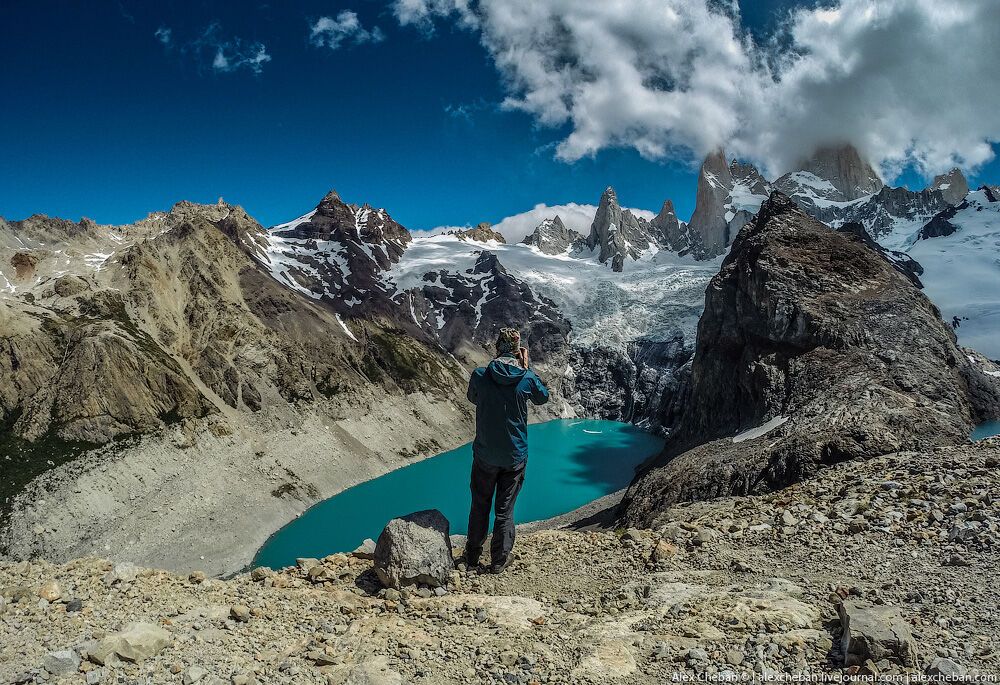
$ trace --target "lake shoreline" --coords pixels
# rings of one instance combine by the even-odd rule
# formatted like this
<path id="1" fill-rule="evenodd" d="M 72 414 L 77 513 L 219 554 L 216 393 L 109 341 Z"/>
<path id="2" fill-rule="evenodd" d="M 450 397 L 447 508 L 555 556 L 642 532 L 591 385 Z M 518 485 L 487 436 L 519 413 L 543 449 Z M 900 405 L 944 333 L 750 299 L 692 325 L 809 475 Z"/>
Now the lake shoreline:
<path id="1" fill-rule="evenodd" d="M 453 534 L 464 534 L 470 505 L 468 470 L 473 458 L 470 442 L 357 485 L 320 502 L 271 536 L 256 554 L 251 565 L 277 569 L 295 564 L 297 558 L 321 558 L 334 553 L 347 553 L 357 548 L 365 538 L 376 539 L 388 520 L 420 510 L 437 509 L 449 520 Z M 536 423 L 529 426 L 530 453 L 525 481 L 514 512 L 518 525 L 548 521 L 549 527 L 579 521 L 618 502 L 604 499 L 630 485 L 637 467 L 648 456 L 662 450 L 662 439 L 625 422 L 574 418 Z"/>

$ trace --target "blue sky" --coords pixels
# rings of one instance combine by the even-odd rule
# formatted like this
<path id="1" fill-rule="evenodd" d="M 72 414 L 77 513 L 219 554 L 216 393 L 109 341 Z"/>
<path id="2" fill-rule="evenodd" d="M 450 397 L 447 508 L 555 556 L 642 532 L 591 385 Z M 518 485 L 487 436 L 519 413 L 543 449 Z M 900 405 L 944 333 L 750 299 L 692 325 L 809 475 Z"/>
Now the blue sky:
<path id="1" fill-rule="evenodd" d="M 655 210 L 669 196 L 684 219 L 693 211 L 696 180 L 689 153 L 679 150 L 657 159 L 644 159 L 632 148 L 611 146 L 572 162 L 555 159 L 554 147 L 571 132 L 572 123 L 542 127 L 531 113 L 499 107 L 510 90 L 476 32 L 439 20 L 432 35 L 413 25 L 401 26 L 388 3 L 372 0 L 341 2 L 140 2 L 105 0 L 87 3 L 15 1 L 0 5 L 0 86 L 5 97 L 0 118 L 0 215 L 15 220 L 36 212 L 76 219 L 83 215 L 104 223 L 128 223 L 183 199 L 213 203 L 219 196 L 242 205 L 266 226 L 288 220 L 310 209 L 332 187 L 347 200 L 384 206 L 403 224 L 414 229 L 497 220 L 540 203 L 596 202 L 605 185 L 615 185 L 623 204 Z M 310 42 L 310 28 L 322 17 L 334 18 L 349 8 L 368 33 L 363 43 L 355 32 L 335 49 Z M 791 1 L 741 2 L 744 26 L 765 37 Z M 995 161 L 984 172 L 996 182 Z M 921 185 L 912 172 L 902 180 Z"/>

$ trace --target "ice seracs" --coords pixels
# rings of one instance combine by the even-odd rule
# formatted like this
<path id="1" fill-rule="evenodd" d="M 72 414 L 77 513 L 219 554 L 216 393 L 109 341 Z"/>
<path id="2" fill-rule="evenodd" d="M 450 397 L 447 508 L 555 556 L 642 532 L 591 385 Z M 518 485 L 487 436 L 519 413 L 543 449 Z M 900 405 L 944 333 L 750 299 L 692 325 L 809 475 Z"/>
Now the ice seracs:
<path id="1" fill-rule="evenodd" d="M 987 186 L 970 193 L 960 205 L 942 211 L 920 231 L 920 238 L 907 251 L 924 268 L 921 277 L 926 295 L 940 308 L 943 318 L 954 325 L 960 344 L 970 347 L 995 360 L 1000 358 L 1000 196 Z"/>

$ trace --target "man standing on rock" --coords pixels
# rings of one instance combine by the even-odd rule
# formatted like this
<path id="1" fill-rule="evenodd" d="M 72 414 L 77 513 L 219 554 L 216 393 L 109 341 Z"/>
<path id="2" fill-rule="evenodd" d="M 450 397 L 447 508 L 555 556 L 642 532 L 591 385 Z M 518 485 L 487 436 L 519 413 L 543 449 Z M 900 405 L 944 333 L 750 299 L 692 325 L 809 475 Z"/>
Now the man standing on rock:
<path id="1" fill-rule="evenodd" d="M 467 396 L 476 406 L 476 435 L 473 445 L 473 460 L 471 478 L 472 499 L 465 556 L 469 567 L 478 566 L 488 531 L 491 506 L 495 498 L 495 519 L 492 538 L 490 573 L 500 573 L 510 564 L 515 535 L 513 512 L 515 501 L 523 484 L 528 453 L 527 436 L 528 400 L 537 405 L 545 404 L 549 398 L 548 390 L 538 376 L 529 369 L 528 350 L 520 345 L 520 333 L 514 328 L 502 328 L 496 343 L 496 357 L 485 367 L 477 368 L 471 375 Z"/>

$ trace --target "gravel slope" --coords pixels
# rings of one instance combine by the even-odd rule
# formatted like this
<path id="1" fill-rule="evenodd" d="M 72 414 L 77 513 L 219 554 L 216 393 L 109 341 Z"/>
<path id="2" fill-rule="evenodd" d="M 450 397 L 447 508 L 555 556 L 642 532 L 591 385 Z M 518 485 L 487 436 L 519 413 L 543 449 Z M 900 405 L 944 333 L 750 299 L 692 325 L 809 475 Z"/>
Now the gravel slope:
<path id="1" fill-rule="evenodd" d="M 47 677 L 51 682 L 360 683 L 586 682 L 663 683 L 675 675 L 843 672 L 837 603 L 858 604 L 898 613 L 897 635 L 918 657 L 906 667 L 895 652 L 861 667 L 861 673 L 939 672 L 953 668 L 995 674 L 1000 667 L 1000 586 L 994 568 L 999 542 L 1000 438 L 974 445 L 842 463 L 801 484 L 759 497 L 732 497 L 668 508 L 650 530 L 586 532 L 544 531 L 519 536 L 517 562 L 501 577 L 455 572 L 448 594 L 438 597 L 425 590 L 398 595 L 377 589 L 368 561 L 339 555 L 282 572 L 260 572 L 222 581 L 152 570 L 130 570 L 93 557 L 55 566 L 42 561 L 0 565 L 0 682 L 28 682 L 43 677 L 43 663 L 68 675 Z M 142 663 L 100 663 L 101 641 L 137 620 L 165 630 L 163 643 Z"/>

